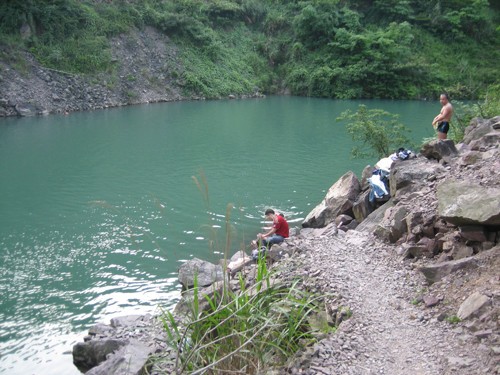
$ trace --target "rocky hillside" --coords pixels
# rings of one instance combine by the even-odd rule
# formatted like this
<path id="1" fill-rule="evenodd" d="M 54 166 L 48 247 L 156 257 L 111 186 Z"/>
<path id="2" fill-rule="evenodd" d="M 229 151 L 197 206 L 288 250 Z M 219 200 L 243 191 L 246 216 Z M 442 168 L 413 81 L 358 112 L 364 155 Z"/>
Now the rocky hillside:
<path id="1" fill-rule="evenodd" d="M 85 110 L 99 109 L 141 103 L 172 101 L 186 99 L 181 92 L 182 83 L 180 79 L 183 69 L 179 61 L 177 49 L 164 34 L 160 34 L 152 28 L 145 29 L 115 38 L 111 41 L 113 58 L 117 67 L 114 73 L 107 74 L 103 73 L 96 76 L 75 75 L 45 68 L 39 65 L 30 53 L 24 53 L 21 57 L 26 68 L 21 70 L 15 68 L 0 60 L 0 116 L 27 116 Z"/>
<path id="2" fill-rule="evenodd" d="M 498 323 L 500 310 L 500 155 L 500 116 L 489 120 L 475 119 L 466 131 L 465 141 L 457 146 L 450 141 L 434 141 L 426 145 L 415 158 L 395 162 L 390 169 L 390 200 L 372 203 L 368 200 L 370 188 L 364 181 L 373 169 L 367 166 L 361 184 L 351 171 L 330 188 L 324 200 L 307 217 L 301 228 L 280 246 L 274 245 L 266 254 L 274 270 L 274 282 L 287 285 L 298 280 L 302 289 L 324 296 L 324 320 L 337 328 L 336 333 L 319 333 L 315 344 L 306 347 L 283 366 L 266 370 L 268 374 L 353 374 L 438 375 L 500 374 L 500 332 Z M 91 329 L 85 343 L 77 344 L 73 351 L 75 363 L 90 374 L 122 374 L 126 363 L 129 373 L 139 373 L 146 365 L 155 374 L 172 373 L 176 360 L 176 351 L 166 345 L 157 320 L 147 317 L 135 317 L 113 322 L 111 326 L 100 325 Z M 207 295 L 220 287 L 224 268 L 194 259 L 182 268 L 178 278 L 185 287 L 193 284 L 194 273 L 198 273 Z M 227 269 L 230 275 L 240 271 L 249 285 L 256 279 L 256 266 L 243 251 L 237 251 Z M 180 318 L 190 299 L 188 293 L 175 309 Z M 163 359 L 152 366 L 145 361 L 154 351 Z M 229 285 L 236 290 L 240 285 L 238 280 L 232 280 Z"/>
<path id="3" fill-rule="evenodd" d="M 0 60 L 0 117 L 45 115 L 53 113 L 66 113 L 74 111 L 91 110 L 136 104 L 175 101 L 189 99 L 199 100 L 204 98 L 187 94 L 183 90 L 184 83 L 182 77 L 184 69 L 179 58 L 179 51 L 166 35 L 151 27 L 146 27 L 114 38 L 110 41 L 113 58 L 116 68 L 112 73 L 100 73 L 96 75 L 76 75 L 42 67 L 29 52 L 22 52 L 20 56 L 22 69 L 4 61 Z M 256 91 L 242 97 L 257 97 L 263 96 Z M 228 97 L 234 98 L 235 94 Z"/>

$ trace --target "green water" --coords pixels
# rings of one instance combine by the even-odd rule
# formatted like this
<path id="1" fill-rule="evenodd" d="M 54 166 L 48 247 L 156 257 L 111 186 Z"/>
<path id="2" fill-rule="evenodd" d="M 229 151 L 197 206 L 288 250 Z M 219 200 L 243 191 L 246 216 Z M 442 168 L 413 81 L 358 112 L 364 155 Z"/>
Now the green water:
<path id="1" fill-rule="evenodd" d="M 237 250 L 239 243 L 249 241 L 263 224 L 262 213 L 265 208 L 273 207 L 285 214 L 292 226 L 299 225 L 308 212 L 320 202 L 328 188 L 350 168 L 359 175 L 364 166 L 377 160 L 351 160 L 349 154 L 352 144 L 343 126 L 334 119 L 346 108 L 355 109 L 359 103 L 400 114 L 402 122 L 412 129 L 411 137 L 417 141 L 434 134 L 429 122 L 440 110 L 439 103 L 408 101 L 338 101 L 290 97 L 273 97 L 259 100 L 167 103 L 40 118 L 5 119 L 0 122 L 0 374 L 79 374 L 72 364 L 71 347 L 81 339 L 91 325 L 125 314 L 156 313 L 158 306 L 170 307 L 180 298 L 176 275 L 181 262 L 194 256 L 214 261 L 222 257 L 223 248 L 210 246 L 213 231 L 223 238 L 227 203 L 231 203 L 232 251 Z M 210 202 L 204 201 L 191 176 L 200 176 L 200 171 L 206 178 Z"/>

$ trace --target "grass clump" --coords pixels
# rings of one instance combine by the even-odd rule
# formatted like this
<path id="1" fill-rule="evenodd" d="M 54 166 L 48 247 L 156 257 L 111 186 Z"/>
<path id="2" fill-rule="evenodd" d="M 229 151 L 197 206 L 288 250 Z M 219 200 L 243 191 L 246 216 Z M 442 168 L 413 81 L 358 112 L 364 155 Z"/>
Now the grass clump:
<path id="1" fill-rule="evenodd" d="M 445 320 L 451 324 L 456 324 L 462 321 L 461 320 L 461 319 L 455 315 L 451 316 L 450 316 L 446 318 L 447 319 Z"/>
<path id="2" fill-rule="evenodd" d="M 163 323 L 171 342 L 177 349 L 176 373 L 188 371 L 192 374 L 216 374 L 228 372 L 255 374 L 266 368 L 268 363 L 278 366 L 284 363 L 286 359 L 302 347 L 314 341 L 315 330 L 310 323 L 312 317 L 321 310 L 320 296 L 315 296 L 299 289 L 296 282 L 287 288 L 277 285 L 271 285 L 270 274 L 267 269 L 265 258 L 261 257 L 257 265 L 257 281 L 252 287 L 246 288 L 243 278 L 239 278 L 240 292 L 233 292 L 224 284 L 222 290 L 201 297 L 197 285 L 194 289 L 191 306 L 191 313 L 183 329 L 170 312 L 164 312 Z"/>

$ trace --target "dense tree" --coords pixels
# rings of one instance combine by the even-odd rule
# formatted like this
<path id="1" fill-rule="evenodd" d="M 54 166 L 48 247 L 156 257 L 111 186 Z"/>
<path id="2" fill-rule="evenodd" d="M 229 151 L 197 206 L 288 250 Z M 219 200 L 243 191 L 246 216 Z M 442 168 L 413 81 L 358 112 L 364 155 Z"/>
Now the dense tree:
<path id="1" fill-rule="evenodd" d="M 274 92 L 286 86 L 293 94 L 343 98 L 413 98 L 434 96 L 445 89 L 455 97 L 474 98 L 481 94 L 488 86 L 499 82 L 497 63 L 500 56 L 499 6 L 484 0 L 306 0 L 183 0 L 175 1 L 153 0 L 122 0 L 110 2 L 86 0 L 6 0 L 0 3 L 0 57 L 13 55 L 1 50 L 30 49 L 41 63 L 56 69 L 85 73 L 112 69 L 108 43 L 108 37 L 147 25 L 155 27 L 173 39 L 180 48 L 186 64 L 185 88 L 209 97 L 224 95 L 229 90 L 242 91 L 259 84 L 261 90 Z M 242 83 L 238 88 L 234 87 L 238 80 Z"/>

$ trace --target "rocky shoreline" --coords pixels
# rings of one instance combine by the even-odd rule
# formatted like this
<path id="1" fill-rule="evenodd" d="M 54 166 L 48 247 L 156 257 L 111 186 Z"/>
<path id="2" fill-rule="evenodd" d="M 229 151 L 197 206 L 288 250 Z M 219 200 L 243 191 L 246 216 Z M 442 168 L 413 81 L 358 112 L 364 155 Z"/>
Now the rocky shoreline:
<path id="1" fill-rule="evenodd" d="M 112 57 L 117 67 L 114 73 L 100 73 L 96 75 L 78 75 L 42 67 L 29 52 L 24 52 L 17 58 L 22 61 L 15 64 L 0 60 L 0 117 L 44 115 L 103 109 L 128 105 L 186 100 L 200 100 L 205 98 L 195 95 L 186 95 L 183 91 L 183 81 L 182 77 L 184 69 L 180 61 L 177 48 L 167 36 L 147 26 L 144 30 L 139 30 L 111 39 Z M 238 98 L 263 97 L 257 90 L 244 96 L 230 95 L 230 99 Z"/>
<path id="2" fill-rule="evenodd" d="M 500 141 L 500 116 L 489 120 L 475 119 L 468 128 L 463 143 L 455 145 L 450 141 L 435 141 L 425 144 L 417 158 L 394 162 L 390 175 L 390 200 L 373 205 L 368 199 L 370 189 L 366 181 L 373 168 L 366 167 L 361 183 L 351 171 L 330 188 L 324 199 L 308 216 L 300 229 L 280 246 L 273 246 L 267 255 L 275 280 L 285 284 L 294 278 L 304 290 L 335 297 L 325 301 L 328 320 L 338 328 L 336 333 L 319 335 L 314 345 L 305 347 L 283 366 L 266 370 L 271 374 L 429 374 L 500 374 L 500 335 L 499 324 L 500 302 Z M 85 342 L 75 345 L 73 351 L 74 363 L 87 374 L 141 374 L 146 368 L 149 374 L 166 374 L 174 372 L 177 352 L 168 346 L 160 318 L 135 316 L 113 320 L 109 326 L 100 324 L 90 330 Z M 193 259 L 179 274 L 179 281 L 187 287 L 193 283 L 191 276 L 196 272 L 206 271 L 202 284 L 206 295 L 217 288 L 226 268 Z M 242 267 L 227 270 L 241 273 L 248 284 L 254 283 L 256 272 L 253 262 L 246 262 L 244 251 L 238 251 L 230 261 Z M 176 307 L 175 315 L 181 317 L 189 298 L 188 294 Z M 229 285 L 236 290 L 239 283 L 230 280 Z"/>

